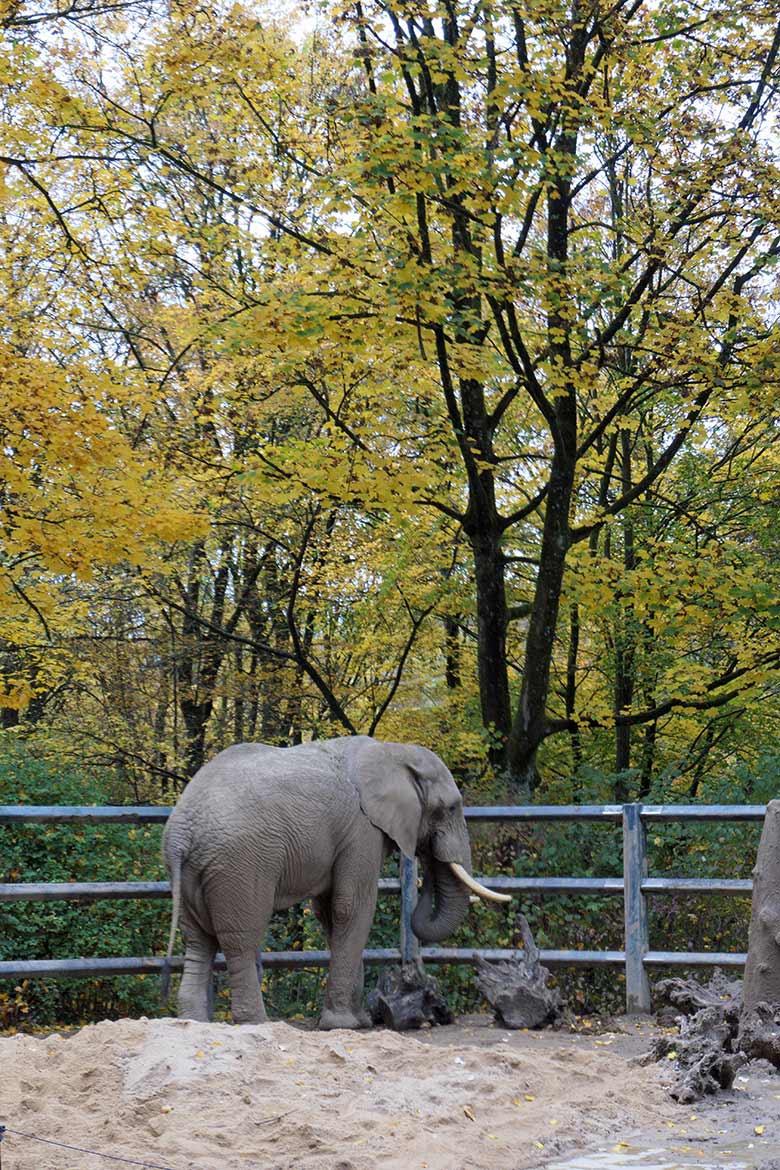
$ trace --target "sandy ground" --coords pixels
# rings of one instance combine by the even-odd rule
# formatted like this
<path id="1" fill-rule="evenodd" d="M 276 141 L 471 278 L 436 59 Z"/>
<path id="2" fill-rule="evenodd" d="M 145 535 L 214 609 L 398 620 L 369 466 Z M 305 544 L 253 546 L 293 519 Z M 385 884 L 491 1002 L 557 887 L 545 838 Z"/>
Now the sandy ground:
<path id="1" fill-rule="evenodd" d="M 8 1036 L 0 1038 L 0 1121 L 9 1128 L 2 1146 L 2 1170 L 89 1170 L 121 1164 L 30 1141 L 21 1132 L 174 1170 L 518 1170 L 567 1160 L 575 1151 L 635 1149 L 653 1135 L 695 1140 L 725 1116 L 723 1103 L 698 1110 L 673 1104 L 667 1092 L 671 1068 L 638 1065 L 636 1057 L 651 1046 L 652 1026 L 625 1021 L 600 1034 L 505 1032 L 483 1017 L 423 1033 L 401 1035 L 386 1031 L 317 1033 L 280 1023 L 239 1027 L 174 1020 L 127 1020 L 90 1025 L 70 1036 Z M 765 1116 L 770 1096 L 780 1117 L 780 1079 L 766 1089 L 766 1101 L 743 1103 L 733 1094 L 745 1134 Z"/>

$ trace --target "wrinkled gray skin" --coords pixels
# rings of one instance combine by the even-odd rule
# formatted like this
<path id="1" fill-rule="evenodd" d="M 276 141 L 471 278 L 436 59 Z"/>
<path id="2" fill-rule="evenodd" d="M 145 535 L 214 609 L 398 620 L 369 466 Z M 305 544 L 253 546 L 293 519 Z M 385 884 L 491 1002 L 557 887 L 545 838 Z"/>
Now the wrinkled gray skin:
<path id="1" fill-rule="evenodd" d="M 422 942 L 437 943 L 455 930 L 468 912 L 469 894 L 445 863 L 455 861 L 471 872 L 470 849 L 460 793 L 448 769 L 434 753 L 419 746 L 385 743 L 361 736 L 280 748 L 259 744 L 240 744 L 220 753 L 194 776 L 175 807 L 164 831 L 163 853 L 172 881 L 174 909 L 170 954 L 178 916 L 185 942 L 185 961 L 178 1001 L 178 1015 L 197 1020 L 210 1019 L 210 978 L 214 953 L 220 948 L 226 956 L 234 1022 L 254 1023 L 266 1020 L 255 960 L 273 910 L 283 910 L 309 896 L 327 936 L 332 956 L 320 1028 L 358 1028 L 371 1022 L 362 1005 L 363 977 L 362 953 L 372 923 L 382 862 L 395 846 L 423 863 L 423 888 L 411 925 Z"/>

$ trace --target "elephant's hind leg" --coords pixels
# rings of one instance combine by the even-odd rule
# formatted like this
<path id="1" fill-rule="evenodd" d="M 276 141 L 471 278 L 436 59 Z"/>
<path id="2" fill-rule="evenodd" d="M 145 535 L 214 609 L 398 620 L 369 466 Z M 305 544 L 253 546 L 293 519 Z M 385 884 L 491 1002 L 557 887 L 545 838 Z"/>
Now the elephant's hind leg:
<path id="1" fill-rule="evenodd" d="M 217 940 L 191 921 L 182 922 L 182 932 L 185 943 L 185 953 L 184 966 L 177 1002 L 178 1015 L 183 1018 L 206 1022 L 212 1019 L 212 980 L 213 960 L 217 950 Z"/>
<path id="2" fill-rule="evenodd" d="M 237 929 L 232 922 L 215 922 L 219 942 L 226 959 L 231 998 L 231 1009 L 233 1021 L 237 1024 L 265 1022 L 267 1018 L 258 974 L 257 953 L 266 931 L 271 914 L 272 905 L 262 906 L 255 900 L 252 906 L 251 921 L 246 916 Z"/>
<path id="3" fill-rule="evenodd" d="M 257 953 L 257 942 L 252 938 L 246 950 L 247 940 L 243 944 L 223 943 L 223 949 L 225 954 L 231 995 L 231 1008 L 233 1021 L 237 1024 L 251 1024 L 264 1023 L 267 1019 L 258 974 L 256 961 Z"/>

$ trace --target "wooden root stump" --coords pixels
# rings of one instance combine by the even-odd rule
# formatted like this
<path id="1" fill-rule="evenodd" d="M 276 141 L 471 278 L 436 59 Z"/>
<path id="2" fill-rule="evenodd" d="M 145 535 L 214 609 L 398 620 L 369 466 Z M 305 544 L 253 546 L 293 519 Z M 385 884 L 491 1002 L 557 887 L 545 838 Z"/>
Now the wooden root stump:
<path id="1" fill-rule="evenodd" d="M 489 962 L 479 958 L 477 966 L 477 987 L 493 1008 L 497 1022 L 510 1029 L 527 1028 L 540 1028 L 555 1021 L 563 1011 L 559 989 L 547 987 L 551 972 L 539 962 L 539 951 L 534 942 L 530 928 L 524 915 L 518 913 L 517 922 L 523 945 L 523 951 L 509 961 Z"/>
<path id="2" fill-rule="evenodd" d="M 382 973 L 377 988 L 368 994 L 367 1001 L 368 1008 L 373 1023 L 399 1031 L 418 1029 L 426 1024 L 441 1025 L 454 1022 L 452 1012 L 440 992 L 438 981 L 412 963 L 387 969 Z"/>
<path id="3" fill-rule="evenodd" d="M 656 1015 L 657 1023 L 666 1026 L 674 1026 L 679 1016 L 691 1016 L 708 1007 L 718 1007 L 733 1003 L 741 1005 L 742 999 L 742 980 L 730 978 L 716 968 L 711 979 L 705 985 L 693 978 L 674 977 L 658 981 L 653 987 L 653 998 L 659 1005 Z"/>
<path id="4" fill-rule="evenodd" d="M 755 866 L 747 963 L 740 997 L 737 985 L 717 972 L 708 986 L 690 980 L 672 979 L 660 982 L 656 988 L 681 1015 L 679 1036 L 663 1038 L 657 1042 L 650 1058 L 663 1059 L 674 1053 L 677 1060 L 678 1078 L 670 1094 L 680 1102 L 692 1102 L 704 1095 L 732 1085 L 737 1070 L 750 1060 L 765 1060 L 780 1070 L 780 800 L 773 800 L 768 805 Z"/>
<path id="5" fill-rule="evenodd" d="M 737 1072 L 749 1059 L 740 1049 L 737 1040 L 740 1017 L 740 1000 L 731 1000 L 724 1003 L 713 1003 L 689 1016 L 680 1018 L 680 1031 L 678 1036 L 664 1036 L 657 1041 L 648 1060 L 663 1060 L 676 1056 L 677 1079 L 669 1092 L 672 1098 L 682 1103 L 691 1103 L 704 1096 L 732 1086 Z"/>
<path id="6" fill-rule="evenodd" d="M 780 1005 L 772 1005 L 760 1003 L 751 1010 L 744 1009 L 739 1025 L 738 1043 L 740 1048 L 751 1059 L 764 1059 L 780 1070 Z"/>
<path id="7" fill-rule="evenodd" d="M 748 1012 L 736 998 L 726 1002 L 712 1003 L 689 1016 L 680 1018 L 679 1036 L 665 1036 L 656 1042 L 651 1059 L 662 1060 L 675 1053 L 678 1078 L 670 1091 L 673 1098 L 682 1103 L 691 1103 L 704 1096 L 732 1086 L 736 1072 L 750 1060 L 765 1060 L 780 1070 L 780 1005 L 760 1004 Z M 701 992 L 708 992 L 705 984 Z"/>

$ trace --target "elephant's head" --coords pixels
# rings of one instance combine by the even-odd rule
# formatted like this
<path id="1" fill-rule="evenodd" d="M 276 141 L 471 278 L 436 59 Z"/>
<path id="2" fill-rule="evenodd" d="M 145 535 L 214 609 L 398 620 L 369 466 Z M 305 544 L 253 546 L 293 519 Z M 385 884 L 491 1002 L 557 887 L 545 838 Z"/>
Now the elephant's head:
<path id="1" fill-rule="evenodd" d="M 504 901 L 508 898 L 487 890 L 472 878 L 470 848 L 461 795 L 449 770 L 434 752 L 419 746 L 379 742 L 368 737 L 356 737 L 348 743 L 348 769 L 359 790 L 361 807 L 370 821 L 379 828 L 409 857 L 418 856 L 423 867 L 423 887 L 411 921 L 414 932 L 423 942 L 436 943 L 452 934 L 463 921 L 468 911 L 470 890 L 485 898 Z"/>

